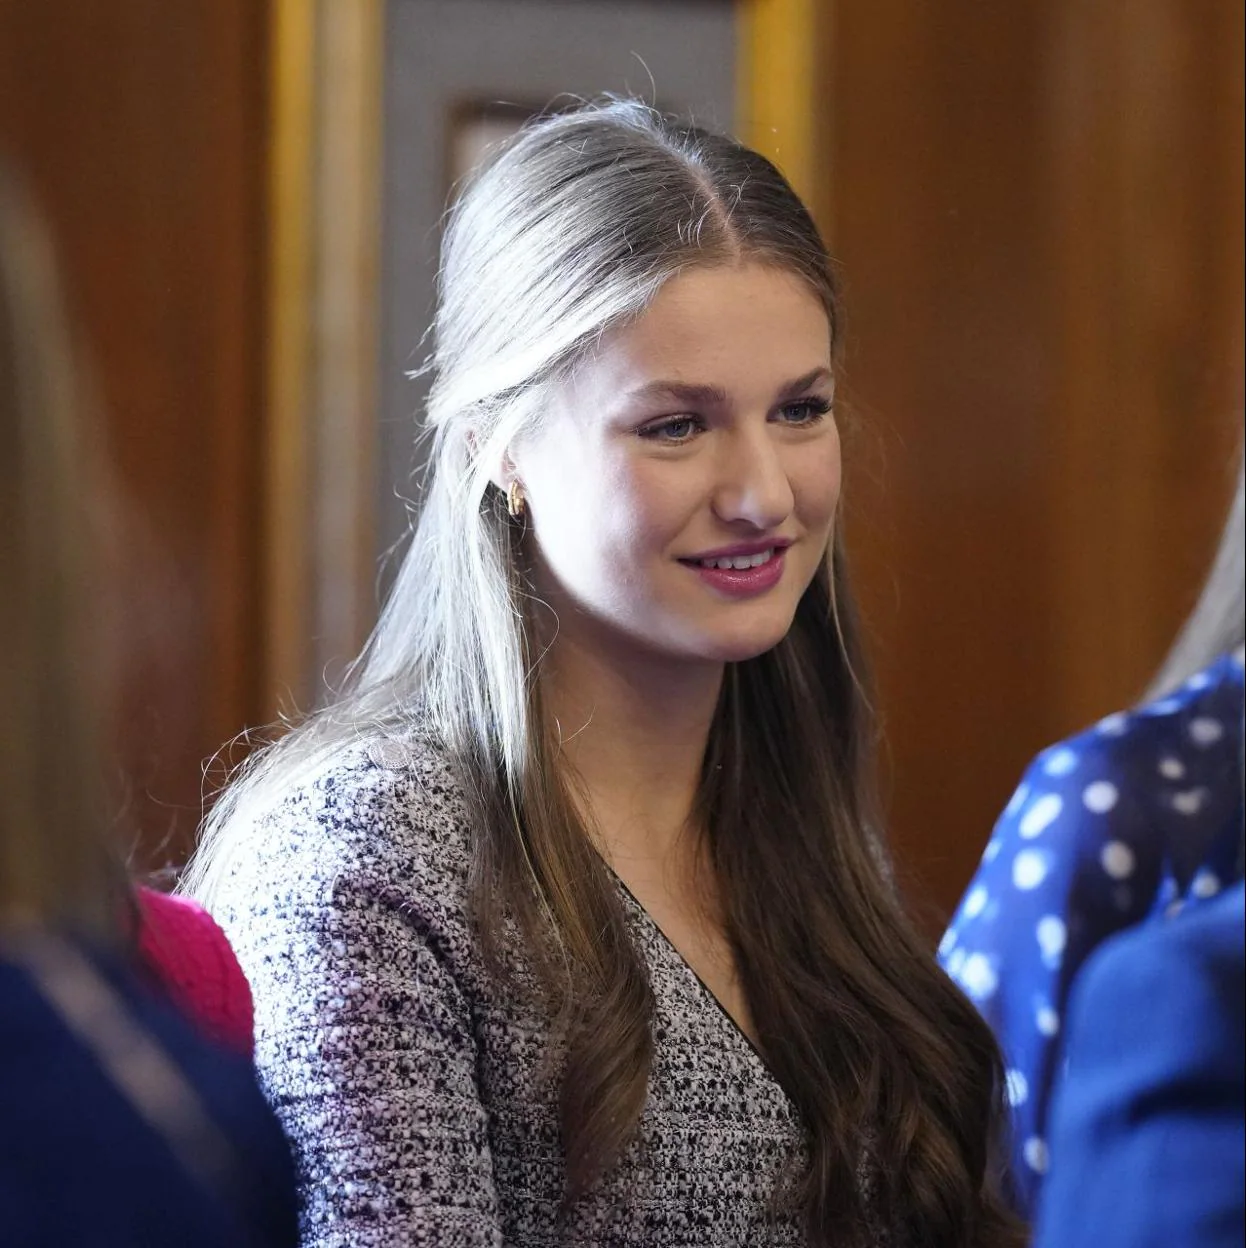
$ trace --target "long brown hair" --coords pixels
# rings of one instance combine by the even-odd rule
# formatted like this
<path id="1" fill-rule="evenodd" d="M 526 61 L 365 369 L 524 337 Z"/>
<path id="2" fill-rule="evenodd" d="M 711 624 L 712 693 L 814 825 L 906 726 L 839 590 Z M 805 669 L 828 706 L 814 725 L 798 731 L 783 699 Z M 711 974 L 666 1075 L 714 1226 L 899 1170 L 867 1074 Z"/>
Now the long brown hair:
<path id="1" fill-rule="evenodd" d="M 642 313 L 666 280 L 687 268 L 753 259 L 799 276 L 822 302 L 836 343 L 840 308 L 830 260 L 811 217 L 774 166 L 742 145 L 623 100 L 543 119 L 525 130 L 457 199 L 444 244 L 428 417 L 434 438 L 420 517 L 408 552 L 370 644 L 335 702 L 249 764 L 212 813 L 188 886 L 209 904 L 230 860 L 257 830 L 256 813 L 367 728 L 429 718 L 457 767 L 471 807 L 475 858 L 470 892 L 483 950 L 500 971 L 505 934 L 516 921 L 562 1039 L 561 1122 L 568 1177 L 566 1200 L 574 1203 L 619 1156 L 638 1127 L 653 1056 L 653 995 L 614 881 L 594 849 L 543 706 L 536 599 L 526 571 L 531 551 L 489 474 L 512 438 L 540 417 L 544 398 L 610 328 Z M 907 1242 L 929 1248 L 1012 1243 L 1017 1232 L 997 1193 L 995 1126 L 1001 1121 L 1001 1065 L 989 1028 L 941 972 L 905 916 L 888 879 L 871 781 L 874 734 L 842 552 L 836 547 L 803 599 L 791 634 L 772 652 L 729 668 L 709 740 L 699 797 L 730 938 L 766 1059 L 804 1121 L 810 1164 L 775 1197 L 795 1210 L 816 1247 L 852 1239 L 873 1204 Z"/>
<path id="2" fill-rule="evenodd" d="M 873 720 L 864 682 L 865 665 L 839 548 L 803 597 L 793 629 L 773 651 L 728 668 L 707 751 L 698 798 L 731 943 L 764 1058 L 799 1112 L 808 1134 L 809 1165 L 784 1194 L 797 1207 L 812 1245 L 848 1243 L 872 1214 L 885 1219 L 901 1243 L 941 1246 L 1022 1244 L 1026 1237 L 1003 1200 L 1001 1063 L 992 1034 L 975 1009 L 937 968 L 889 883 L 873 783 Z M 542 732 L 523 793 L 512 803 L 495 757 L 460 758 L 480 830 L 474 884 L 477 924 L 495 965 L 503 964 L 500 936 L 514 916 L 538 962 L 566 1041 L 561 1108 L 570 1201 L 583 1194 L 628 1144 L 643 1108 L 652 1056 L 652 996 L 643 962 L 629 939 L 616 884 L 591 844 L 561 772 L 556 737 Z M 869 1168 L 873 1190 L 862 1188 L 863 1165 Z M 533 684 L 534 711 L 540 708 L 539 681 Z"/>

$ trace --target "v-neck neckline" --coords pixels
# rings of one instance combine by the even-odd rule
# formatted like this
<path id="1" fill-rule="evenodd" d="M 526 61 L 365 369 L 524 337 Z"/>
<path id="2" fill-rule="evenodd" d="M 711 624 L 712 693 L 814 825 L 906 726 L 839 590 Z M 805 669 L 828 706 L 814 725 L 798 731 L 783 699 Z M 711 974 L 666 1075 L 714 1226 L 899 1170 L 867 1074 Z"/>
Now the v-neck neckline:
<path id="1" fill-rule="evenodd" d="M 613 867 L 603 856 L 603 861 L 624 896 L 640 914 L 644 922 L 651 928 L 677 961 L 696 982 L 702 993 L 716 1008 L 729 1025 L 731 1029 L 744 1043 L 767 1077 L 783 1091 L 782 1086 L 774 1073 L 761 1049 L 691 963 Z"/>

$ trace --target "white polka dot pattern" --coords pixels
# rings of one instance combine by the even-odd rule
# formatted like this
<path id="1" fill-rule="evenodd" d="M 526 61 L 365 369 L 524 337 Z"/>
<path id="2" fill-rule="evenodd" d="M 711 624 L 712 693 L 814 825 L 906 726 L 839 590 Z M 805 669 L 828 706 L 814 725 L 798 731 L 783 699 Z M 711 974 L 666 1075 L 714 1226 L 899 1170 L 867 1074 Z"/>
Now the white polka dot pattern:
<path id="1" fill-rule="evenodd" d="M 1172 808 L 1179 814 L 1189 817 L 1196 815 L 1202 807 L 1205 794 L 1203 789 L 1192 789 L 1186 791 L 1178 792 L 1173 795 L 1171 801 Z"/>
<path id="2" fill-rule="evenodd" d="M 1028 808 L 1019 823 L 1019 832 L 1025 838 L 1032 839 L 1040 835 L 1060 814 L 1063 807 L 1063 802 L 1059 795 L 1048 793 L 1036 799 Z"/>
<path id="3" fill-rule="evenodd" d="M 1097 781 L 1088 785 L 1084 790 L 1082 796 L 1083 805 L 1091 812 L 1097 814 L 1104 814 L 1113 809 L 1119 799 L 1119 793 L 1115 785 L 1108 781 Z"/>
<path id="4" fill-rule="evenodd" d="M 1024 1150 L 1024 1157 L 1027 1165 L 1038 1174 L 1045 1174 L 1049 1167 L 1049 1157 L 1047 1145 L 1043 1139 L 1036 1137 L 1031 1137 L 1025 1141 Z"/>
<path id="5" fill-rule="evenodd" d="M 1243 673 L 1240 653 L 1217 661 L 1185 685 L 1150 705 L 1107 716 L 1087 731 L 1040 753 L 1026 772 L 995 827 L 981 861 L 940 948 L 940 960 L 994 1028 L 1007 1058 L 1013 1119 L 1014 1170 L 1023 1212 L 1032 1215 L 1047 1167 L 1047 1119 L 1069 989 L 1086 960 L 1103 941 L 1134 924 L 1174 918 L 1216 896 L 1241 877 L 1237 849 L 1243 818 L 1239 774 L 1243 711 Z M 1173 874 L 1193 844 L 1201 847 L 1200 860 Z"/>
<path id="6" fill-rule="evenodd" d="M 1067 940 L 1067 929 L 1063 919 L 1055 915 L 1045 915 L 1036 925 L 1036 936 L 1044 959 L 1051 960 L 1057 959 L 1063 954 Z"/>
<path id="7" fill-rule="evenodd" d="M 980 1000 L 992 996 L 998 985 L 998 977 L 988 958 L 979 952 L 966 957 L 960 970 L 960 981 L 970 996 Z"/>
<path id="8" fill-rule="evenodd" d="M 981 913 L 986 906 L 989 896 L 987 888 L 979 886 L 971 891 L 966 898 L 964 904 L 964 912 L 966 916 L 972 918 Z"/>
<path id="9" fill-rule="evenodd" d="M 1048 776 L 1063 776 L 1069 774 L 1078 767 L 1078 757 L 1076 753 L 1066 747 L 1061 747 L 1048 752 L 1042 763 L 1042 769 Z"/>
<path id="10" fill-rule="evenodd" d="M 1191 739 L 1199 746 L 1208 746 L 1220 740 L 1224 734 L 1224 726 L 1217 720 L 1200 716 L 1190 722 L 1188 730 Z"/>
<path id="11" fill-rule="evenodd" d="M 1012 877 L 1016 888 L 1023 891 L 1033 890 L 1042 883 L 1047 873 L 1047 860 L 1042 852 L 1035 850 L 1025 850 L 1018 854 L 1014 862 Z"/>
<path id="12" fill-rule="evenodd" d="M 1046 1037 L 1055 1037 L 1060 1031 L 1060 1021 L 1059 1014 L 1050 1007 L 1040 1007 L 1035 1016 L 1035 1024 L 1040 1034 Z"/>
<path id="13" fill-rule="evenodd" d="M 1025 1076 L 1021 1071 L 1013 1069 L 1007 1072 L 1005 1081 L 1006 1097 L 1010 1105 L 1014 1107 L 1024 1104 L 1028 1097 L 1028 1082 Z"/>
<path id="14" fill-rule="evenodd" d="M 1217 895 L 1221 890 L 1221 881 L 1214 872 L 1205 869 L 1198 872 L 1191 885 L 1191 893 L 1197 898 L 1206 899 Z"/>
<path id="15" fill-rule="evenodd" d="M 1111 841 L 1103 849 L 1100 856 L 1103 869 L 1115 880 L 1127 879 L 1132 875 L 1135 868 L 1135 856 L 1133 850 L 1122 841 Z"/>
<path id="16" fill-rule="evenodd" d="M 1180 780 L 1186 775 L 1186 768 L 1179 758 L 1169 755 L 1161 759 L 1158 765 L 1159 774 L 1168 780 Z"/>
<path id="17" fill-rule="evenodd" d="M 1015 814 L 1025 803 L 1028 799 L 1029 795 L 1029 786 L 1023 782 L 1013 794 L 1006 809 L 1005 814 L 1010 815 Z"/>

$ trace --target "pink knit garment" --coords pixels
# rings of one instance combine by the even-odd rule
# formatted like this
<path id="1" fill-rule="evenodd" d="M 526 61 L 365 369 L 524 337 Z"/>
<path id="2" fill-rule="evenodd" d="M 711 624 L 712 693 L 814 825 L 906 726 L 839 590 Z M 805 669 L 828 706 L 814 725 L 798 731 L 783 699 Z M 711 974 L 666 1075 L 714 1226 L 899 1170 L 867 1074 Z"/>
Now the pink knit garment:
<path id="1" fill-rule="evenodd" d="M 175 1004 L 207 1037 L 252 1057 L 254 1049 L 253 1002 L 249 984 L 225 935 L 210 915 L 193 901 L 140 887 L 136 891 L 142 921 L 138 941 L 140 955 L 166 988 Z"/>

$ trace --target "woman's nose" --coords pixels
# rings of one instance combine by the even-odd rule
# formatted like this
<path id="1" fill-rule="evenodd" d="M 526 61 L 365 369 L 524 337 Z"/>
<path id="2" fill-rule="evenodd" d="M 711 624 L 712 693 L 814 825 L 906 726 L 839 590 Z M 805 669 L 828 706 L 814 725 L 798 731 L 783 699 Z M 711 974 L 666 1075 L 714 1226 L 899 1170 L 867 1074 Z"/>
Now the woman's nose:
<path id="1" fill-rule="evenodd" d="M 715 492 L 714 511 L 724 522 L 745 522 L 759 530 L 770 530 L 779 526 L 790 514 L 794 505 L 794 497 L 787 469 L 767 425 L 762 432 L 754 434 L 734 433 L 725 442 L 719 468 L 719 478 Z"/>

